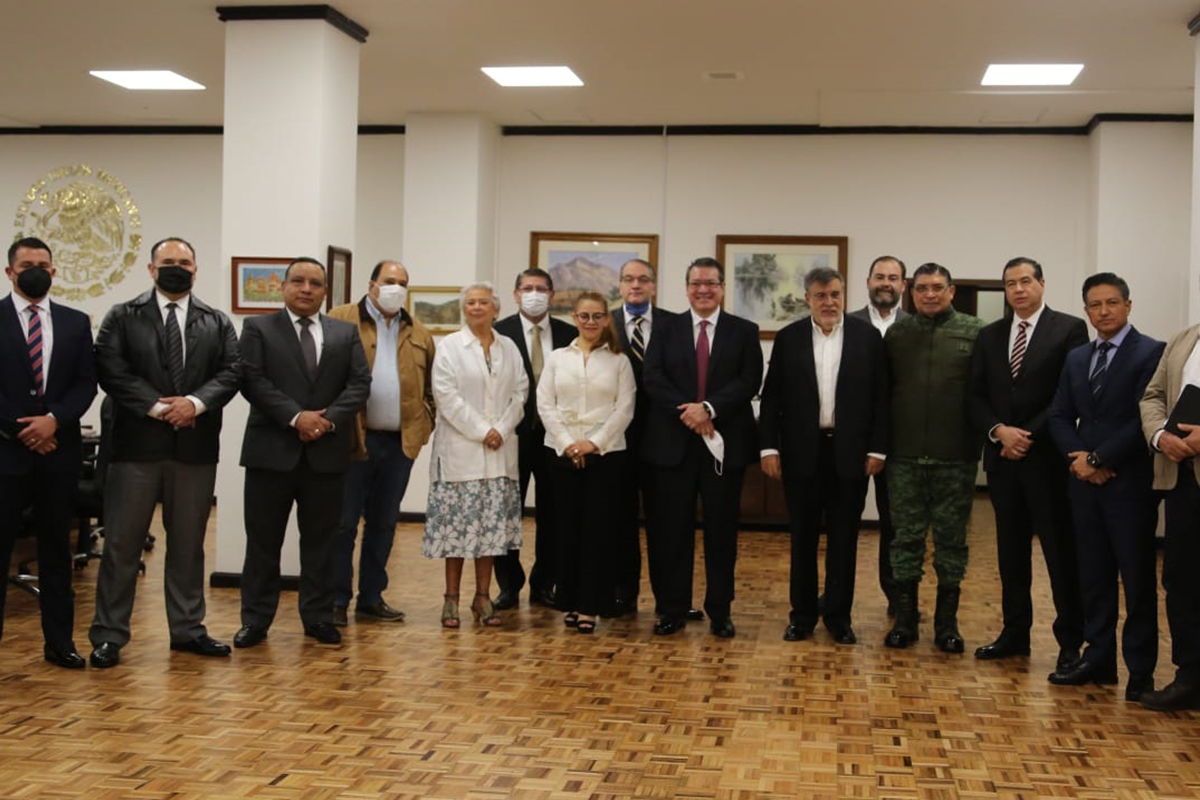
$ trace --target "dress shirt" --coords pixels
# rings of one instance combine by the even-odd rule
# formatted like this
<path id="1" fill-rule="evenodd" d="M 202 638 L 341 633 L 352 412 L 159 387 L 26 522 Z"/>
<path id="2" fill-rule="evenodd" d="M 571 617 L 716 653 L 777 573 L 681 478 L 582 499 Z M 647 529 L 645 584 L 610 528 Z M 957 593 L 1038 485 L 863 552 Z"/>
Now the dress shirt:
<path id="1" fill-rule="evenodd" d="M 878 330 L 881 335 L 885 335 L 887 331 L 895 322 L 897 318 L 897 311 L 900 307 L 899 303 L 893 307 L 890 314 L 886 318 L 882 316 L 877 308 L 869 302 L 867 306 L 869 320 L 874 327 Z"/>
<path id="2" fill-rule="evenodd" d="M 550 314 L 548 313 L 536 323 L 521 313 L 519 315 L 523 330 L 526 348 L 526 353 L 532 357 L 533 350 L 532 341 L 534 324 L 540 325 L 540 336 L 542 344 L 543 360 L 543 367 L 553 349 Z"/>
<path id="3" fill-rule="evenodd" d="M 640 315 L 643 321 L 641 330 L 645 346 L 649 347 L 652 325 L 653 305 L 651 305 L 644 314 Z M 624 306 L 625 330 L 628 341 L 632 342 L 635 325 L 635 314 L 630 310 L 628 306 Z"/>
<path id="4" fill-rule="evenodd" d="M 320 319 L 320 312 L 310 316 L 313 324 L 308 326 L 314 340 L 316 355 L 316 362 L 319 366 L 323 345 L 323 331 Z M 301 336 L 304 327 L 300 324 L 301 316 L 296 314 L 289 309 L 285 309 L 289 317 L 298 340 Z M 290 427 L 295 427 L 300 414 L 298 412 L 289 422 Z"/>
<path id="5" fill-rule="evenodd" d="M 537 402 L 538 412 L 546 430 L 544 444 L 561 456 L 567 447 L 577 441 L 587 440 L 596 445 L 601 455 L 626 449 L 625 431 L 633 417 L 636 385 L 629 359 L 622 354 L 615 353 L 606 346 L 594 349 L 586 357 L 577 337 L 569 346 L 553 351 L 547 360 L 537 388 Z"/>
<path id="6" fill-rule="evenodd" d="M 43 375 L 45 386 L 49 382 L 53 344 L 53 326 L 52 315 L 50 311 L 50 299 L 48 295 L 35 303 L 28 300 L 14 291 L 11 296 L 23 335 L 28 340 L 29 313 L 28 307 L 35 304 L 39 306 L 38 314 L 41 324 L 42 337 Z"/>
<path id="7" fill-rule="evenodd" d="M 1014 313 L 1010 330 L 1007 354 L 1011 363 L 1011 358 L 1014 345 L 1016 341 L 1019 330 L 1019 324 L 1023 321 L 1027 323 L 1026 331 L 1026 343 L 1027 347 L 1032 338 L 1034 331 L 1046 306 L 1043 302 L 1036 311 L 1027 318 L 1023 320 Z"/>
<path id="8" fill-rule="evenodd" d="M 814 362 L 818 386 L 819 406 L 819 426 L 823 429 L 832 429 L 835 425 L 835 398 L 844 338 L 843 321 L 840 317 L 827 335 L 814 319 L 812 323 L 813 331 L 812 339 Z"/>
<path id="9" fill-rule="evenodd" d="M 1127 323 L 1124 327 L 1108 340 L 1104 340 L 1098 337 L 1092 346 L 1092 352 L 1089 361 L 1088 377 L 1090 378 L 1099 357 L 1099 348 L 1098 346 L 1101 341 L 1107 341 L 1112 347 L 1108 350 L 1107 365 L 1111 366 L 1114 357 L 1132 328 L 1131 324 Z"/>
<path id="10" fill-rule="evenodd" d="M 397 358 L 399 332 L 401 327 L 401 315 L 397 312 L 389 321 L 371 299 L 367 297 L 365 305 L 376 326 L 377 338 L 370 391 L 365 408 L 367 429 L 397 432 L 401 430 L 401 389 Z"/>
<path id="11" fill-rule="evenodd" d="M 186 338 L 185 334 L 187 314 L 190 306 L 190 293 L 177 300 L 171 300 L 156 289 L 155 296 L 164 326 L 168 324 L 177 324 L 179 329 L 181 345 L 183 352 L 184 362 L 186 366 Z M 168 407 L 166 403 L 156 402 L 147 413 L 150 418 L 159 419 Z M 206 411 L 206 405 L 197 397 L 193 395 L 186 395 L 187 399 L 193 403 L 197 417 Z M 172 323 L 169 313 L 168 304 L 173 302 L 177 305 L 176 311 L 177 321 Z"/>
<path id="12" fill-rule="evenodd" d="M 698 342 L 700 330 L 700 321 L 706 321 L 709 323 L 707 330 L 707 334 L 709 346 L 709 352 L 711 355 L 713 343 L 715 339 L 715 332 L 721 312 L 719 306 L 710 317 L 706 318 L 700 317 L 693 308 L 689 310 L 692 322 L 694 347 Z M 715 408 L 706 400 L 702 402 L 708 412 L 710 419 L 715 419 L 716 415 Z"/>

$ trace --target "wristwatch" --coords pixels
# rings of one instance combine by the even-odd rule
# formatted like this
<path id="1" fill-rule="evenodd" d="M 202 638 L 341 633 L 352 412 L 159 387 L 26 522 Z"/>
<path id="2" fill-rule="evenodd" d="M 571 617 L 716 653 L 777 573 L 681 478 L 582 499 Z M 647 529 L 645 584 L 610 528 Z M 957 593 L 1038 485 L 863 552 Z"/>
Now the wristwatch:
<path id="1" fill-rule="evenodd" d="M 1088 454 L 1086 458 L 1086 463 L 1094 469 L 1099 469 L 1101 466 L 1101 462 L 1096 453 L 1093 451 Z"/>

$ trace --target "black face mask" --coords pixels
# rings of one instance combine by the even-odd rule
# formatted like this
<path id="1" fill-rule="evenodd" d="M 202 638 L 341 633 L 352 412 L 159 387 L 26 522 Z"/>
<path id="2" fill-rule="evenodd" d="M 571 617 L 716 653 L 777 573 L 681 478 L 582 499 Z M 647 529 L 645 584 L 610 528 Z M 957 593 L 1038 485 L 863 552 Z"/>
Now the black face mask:
<path id="1" fill-rule="evenodd" d="M 174 266 L 163 266 L 158 268 L 156 284 L 166 294 L 177 294 L 187 292 L 192 287 L 194 274 L 182 267 Z"/>
<path id="2" fill-rule="evenodd" d="M 17 276 L 16 283 L 21 292 L 28 298 L 41 299 L 48 293 L 51 287 L 52 277 L 48 270 L 41 268 L 31 268 L 20 272 Z"/>

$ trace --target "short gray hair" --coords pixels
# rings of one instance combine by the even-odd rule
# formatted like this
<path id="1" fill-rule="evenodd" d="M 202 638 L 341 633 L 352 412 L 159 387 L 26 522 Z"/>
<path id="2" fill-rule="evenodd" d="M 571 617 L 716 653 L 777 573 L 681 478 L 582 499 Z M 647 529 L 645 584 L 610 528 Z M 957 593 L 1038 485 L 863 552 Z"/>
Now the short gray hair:
<path id="1" fill-rule="evenodd" d="M 839 271 L 828 267 L 814 267 L 805 274 L 804 281 L 804 289 L 806 293 L 816 284 L 827 284 L 835 280 L 844 283 L 843 277 Z"/>
<path id="2" fill-rule="evenodd" d="M 501 311 L 500 300 L 496 293 L 492 283 L 488 281 L 479 281 L 468 284 L 461 289 L 459 293 L 459 302 L 460 308 L 464 308 L 468 293 L 473 290 L 481 289 L 485 290 L 490 294 L 492 303 L 497 313 Z"/>

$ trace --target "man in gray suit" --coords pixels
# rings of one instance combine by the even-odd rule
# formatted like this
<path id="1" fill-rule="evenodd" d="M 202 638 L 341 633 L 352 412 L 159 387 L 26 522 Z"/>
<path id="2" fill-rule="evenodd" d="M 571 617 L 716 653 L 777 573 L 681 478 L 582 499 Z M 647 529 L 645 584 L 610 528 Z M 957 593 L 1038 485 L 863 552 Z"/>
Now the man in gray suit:
<path id="1" fill-rule="evenodd" d="M 355 416 L 368 397 L 371 375 L 356 325 L 319 315 L 326 296 L 326 271 L 319 261 L 301 257 L 288 266 L 282 290 L 286 309 L 271 315 L 246 319 L 242 333 L 243 393 L 252 406 L 243 441 L 241 465 L 246 468 L 244 514 L 247 541 L 241 584 L 241 627 L 234 639 L 235 647 L 251 647 L 263 641 L 275 616 L 280 592 L 280 552 L 293 502 L 297 506 L 301 564 L 299 608 L 305 634 L 324 644 L 339 644 L 342 636 L 332 624 L 332 557 L 342 503 L 344 476 L 353 449 Z"/>
<path id="2" fill-rule="evenodd" d="M 906 267 L 903 261 L 893 256 L 883 255 L 872 261 L 867 280 L 869 304 L 847 315 L 870 322 L 883 336 L 894 322 L 908 315 L 900 305 L 906 288 Z M 888 615 L 893 617 L 896 587 L 891 567 L 890 550 L 895 533 L 890 518 L 890 507 L 885 469 L 874 476 L 875 498 L 878 511 L 880 528 L 878 569 L 880 586 L 888 601 Z"/>

